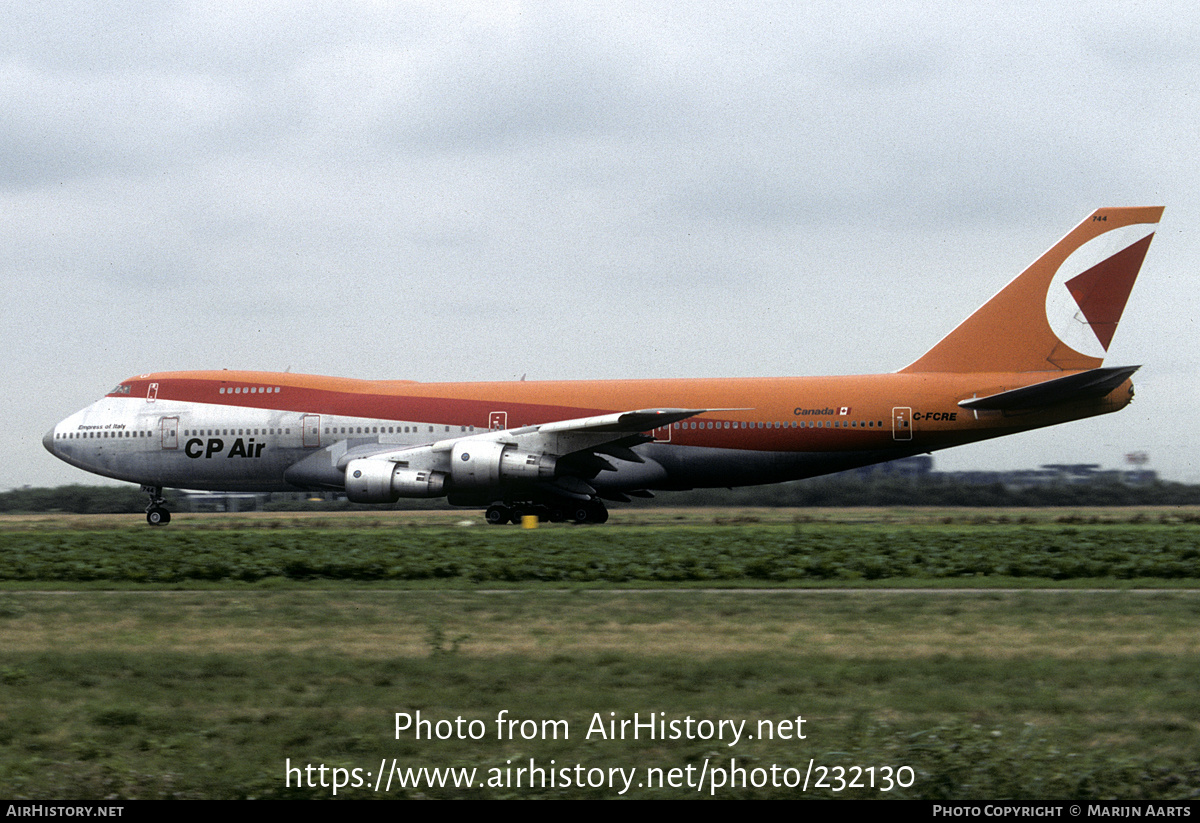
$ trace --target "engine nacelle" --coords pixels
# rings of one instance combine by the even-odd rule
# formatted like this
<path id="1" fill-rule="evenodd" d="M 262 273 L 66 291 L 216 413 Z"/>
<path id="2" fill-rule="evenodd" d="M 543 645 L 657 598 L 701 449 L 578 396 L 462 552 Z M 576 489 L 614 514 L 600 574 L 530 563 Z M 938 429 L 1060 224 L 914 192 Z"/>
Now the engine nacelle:
<path id="1" fill-rule="evenodd" d="M 535 481 L 554 477 L 556 461 L 556 456 L 518 451 L 515 445 L 485 440 L 467 440 L 458 442 L 453 445 L 451 457 L 451 481 L 455 488 L 482 488 L 493 487 L 509 481 Z"/>
<path id="2" fill-rule="evenodd" d="M 429 498 L 444 496 L 446 474 L 425 469 L 415 469 L 386 460 L 362 458 L 348 462 L 345 472 L 345 491 L 350 501 L 358 503 L 391 503 L 402 497 L 415 498 Z"/>

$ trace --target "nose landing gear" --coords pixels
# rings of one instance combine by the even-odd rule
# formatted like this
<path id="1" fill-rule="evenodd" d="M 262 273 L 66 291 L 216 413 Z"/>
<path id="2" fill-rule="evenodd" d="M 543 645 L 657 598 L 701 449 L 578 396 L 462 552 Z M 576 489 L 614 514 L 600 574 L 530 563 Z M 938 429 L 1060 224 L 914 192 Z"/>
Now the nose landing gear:
<path id="1" fill-rule="evenodd" d="M 169 524 L 171 517 L 170 513 L 165 507 L 166 500 L 162 495 L 162 487 L 142 486 L 142 491 L 149 495 L 150 502 L 146 509 L 146 517 L 148 525 L 157 526 Z"/>

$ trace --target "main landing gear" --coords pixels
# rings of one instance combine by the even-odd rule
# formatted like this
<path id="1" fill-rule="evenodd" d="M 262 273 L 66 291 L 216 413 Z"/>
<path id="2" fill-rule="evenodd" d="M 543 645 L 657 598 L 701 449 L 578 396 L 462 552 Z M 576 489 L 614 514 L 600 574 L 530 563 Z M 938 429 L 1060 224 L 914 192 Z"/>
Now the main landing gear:
<path id="1" fill-rule="evenodd" d="M 563 522 L 570 520 L 578 524 L 589 523 L 601 524 L 608 520 L 609 513 L 603 503 L 597 500 L 581 502 L 568 502 L 545 504 L 528 502 L 506 503 L 495 503 L 486 510 L 485 519 L 490 525 L 521 524 L 523 517 L 527 515 L 537 516 L 539 520 L 551 522 Z"/>
<path id="2" fill-rule="evenodd" d="M 142 486 L 142 491 L 149 495 L 150 502 L 146 509 L 146 515 L 147 523 L 153 526 L 165 525 L 169 523 L 171 518 L 170 512 L 165 507 L 166 500 L 162 495 L 162 487 Z"/>

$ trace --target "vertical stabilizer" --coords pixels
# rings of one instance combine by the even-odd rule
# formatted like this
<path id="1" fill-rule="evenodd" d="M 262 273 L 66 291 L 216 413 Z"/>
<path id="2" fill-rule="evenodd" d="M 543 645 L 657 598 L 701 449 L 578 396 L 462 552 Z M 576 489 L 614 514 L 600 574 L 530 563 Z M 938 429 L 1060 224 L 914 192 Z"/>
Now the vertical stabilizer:
<path id="1" fill-rule="evenodd" d="M 998 372 L 1069 371 L 1098 368 L 1102 363 L 1164 208 L 1160 207 L 1099 209 L 1092 214 L 928 352 L 900 372 Z"/>

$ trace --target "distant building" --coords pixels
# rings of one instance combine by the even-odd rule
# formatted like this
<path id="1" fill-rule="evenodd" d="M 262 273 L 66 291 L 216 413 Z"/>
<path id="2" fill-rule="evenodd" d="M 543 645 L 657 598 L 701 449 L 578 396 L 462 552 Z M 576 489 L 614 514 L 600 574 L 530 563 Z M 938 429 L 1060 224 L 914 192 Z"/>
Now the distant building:
<path id="1" fill-rule="evenodd" d="M 1021 489 L 1045 485 L 1066 485 L 1102 483 L 1136 485 L 1151 483 L 1157 480 L 1157 474 L 1152 470 L 1128 470 L 1102 469 L 1099 464 L 1045 464 L 1034 470 L 947 472 L 935 472 L 931 475 L 966 484 L 999 484 L 1011 489 Z"/>
<path id="2" fill-rule="evenodd" d="M 1127 470 L 1102 469 L 1100 464 L 1045 464 L 1036 469 L 1005 471 L 982 471 L 938 472 L 933 470 L 933 458 L 929 455 L 919 455 L 861 468 L 843 474 L 865 480 L 884 477 L 925 478 L 944 480 L 966 485 L 989 485 L 998 484 L 1011 489 L 1021 489 L 1045 485 L 1058 485 L 1104 483 L 1131 485 L 1142 485 L 1152 483 L 1158 480 L 1156 471 L 1139 467 Z"/>

